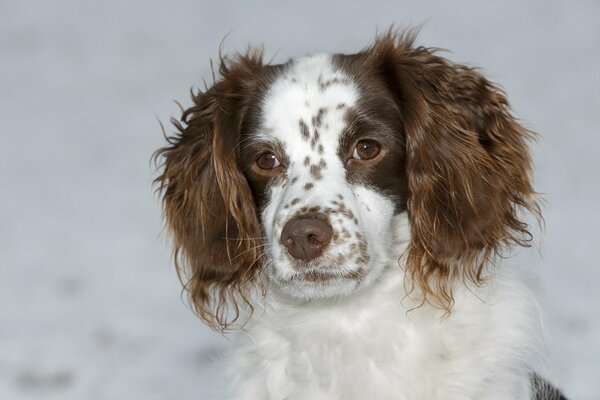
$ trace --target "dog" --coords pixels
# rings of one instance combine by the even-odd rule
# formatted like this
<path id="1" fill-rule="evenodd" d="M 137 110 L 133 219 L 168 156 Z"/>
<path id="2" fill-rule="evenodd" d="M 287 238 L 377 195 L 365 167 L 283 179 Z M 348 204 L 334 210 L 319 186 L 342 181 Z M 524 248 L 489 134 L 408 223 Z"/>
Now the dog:
<path id="1" fill-rule="evenodd" d="M 390 30 L 357 54 L 324 54 L 298 58 L 277 66 L 264 62 L 261 50 L 253 48 L 232 58 L 220 57 L 219 79 L 209 88 L 192 95 L 194 104 L 173 122 L 177 130 L 158 153 L 160 174 L 156 181 L 162 197 L 167 227 L 173 238 L 175 264 L 197 314 L 213 329 L 223 331 L 239 328 L 240 334 L 230 360 L 230 395 L 232 399 L 339 399 L 459 400 L 566 399 L 538 374 L 541 347 L 540 311 L 532 294 L 516 275 L 495 265 L 513 246 L 530 246 L 532 239 L 524 212 L 542 218 L 531 180 L 532 163 L 527 144 L 535 135 L 514 119 L 504 91 L 473 68 L 451 62 L 434 49 L 415 45 L 415 33 Z"/>

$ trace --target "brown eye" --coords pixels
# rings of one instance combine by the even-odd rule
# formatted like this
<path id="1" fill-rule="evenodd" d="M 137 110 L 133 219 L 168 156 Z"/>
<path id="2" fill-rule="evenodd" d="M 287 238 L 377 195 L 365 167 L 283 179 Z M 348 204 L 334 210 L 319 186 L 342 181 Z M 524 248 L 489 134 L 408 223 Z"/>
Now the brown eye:
<path id="1" fill-rule="evenodd" d="M 354 149 L 352 154 L 352 158 L 356 159 L 369 160 L 374 158 L 380 153 L 381 149 L 381 145 L 374 140 L 369 139 L 365 139 L 359 141 Z"/>
<path id="2" fill-rule="evenodd" d="M 265 170 L 269 170 L 274 169 L 280 166 L 280 162 L 277 158 L 273 153 L 264 153 L 257 159 L 256 163 L 258 167 Z"/>

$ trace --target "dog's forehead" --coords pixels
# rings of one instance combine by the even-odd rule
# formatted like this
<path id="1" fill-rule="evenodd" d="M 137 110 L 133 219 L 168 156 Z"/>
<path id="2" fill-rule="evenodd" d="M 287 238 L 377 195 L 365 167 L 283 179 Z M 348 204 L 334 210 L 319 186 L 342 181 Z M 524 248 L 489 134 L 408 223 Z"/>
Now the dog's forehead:
<path id="1" fill-rule="evenodd" d="M 321 154 L 336 151 L 340 136 L 345 128 L 347 111 L 354 106 L 358 99 L 358 90 L 356 84 L 342 71 L 335 67 L 332 56 L 324 54 L 292 60 L 273 83 L 265 95 L 263 103 L 263 110 L 264 135 L 281 143 L 287 148 L 293 148 L 297 155 L 305 154 L 307 150 Z M 288 157 L 294 158 L 294 154 L 288 154 Z"/>

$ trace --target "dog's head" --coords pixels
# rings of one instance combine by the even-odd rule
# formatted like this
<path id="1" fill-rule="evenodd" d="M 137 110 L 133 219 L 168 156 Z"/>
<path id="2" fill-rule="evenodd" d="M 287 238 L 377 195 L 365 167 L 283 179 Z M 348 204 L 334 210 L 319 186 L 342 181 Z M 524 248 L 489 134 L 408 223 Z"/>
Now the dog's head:
<path id="1" fill-rule="evenodd" d="M 413 46 L 412 36 L 392 33 L 379 38 L 369 49 L 353 55 L 323 55 L 297 59 L 281 65 L 264 65 L 260 52 L 251 51 L 232 60 L 221 60 L 220 79 L 210 88 L 193 96 L 194 105 L 183 113 L 177 134 L 168 138 L 169 145 L 156 153 L 164 157 L 162 174 L 156 179 L 164 196 L 165 217 L 174 239 L 176 264 L 185 273 L 191 298 L 199 315 L 213 326 L 227 326 L 227 305 L 233 306 L 234 319 L 238 314 L 238 304 L 244 303 L 246 287 L 263 275 L 283 294 L 306 300 L 348 295 L 371 284 L 387 268 L 403 268 L 407 278 L 426 300 L 449 310 L 452 302 L 451 285 L 456 278 L 480 283 L 486 261 L 514 242 L 525 246 L 530 238 L 526 225 L 517 215 L 520 208 L 538 212 L 530 182 L 531 161 L 525 140 L 532 134 L 517 123 L 501 90 L 473 69 L 450 62 L 426 48 Z M 411 235 L 404 260 L 399 267 L 392 221 L 400 213 L 407 213 Z"/>

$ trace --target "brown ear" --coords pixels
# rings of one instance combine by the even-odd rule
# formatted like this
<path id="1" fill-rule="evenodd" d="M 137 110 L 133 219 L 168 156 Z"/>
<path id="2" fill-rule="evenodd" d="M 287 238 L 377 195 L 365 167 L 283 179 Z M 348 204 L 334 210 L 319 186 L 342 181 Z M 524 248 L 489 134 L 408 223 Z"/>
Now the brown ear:
<path id="1" fill-rule="evenodd" d="M 451 288 L 456 278 L 481 284 L 484 280 L 483 270 L 490 260 L 514 244 L 528 246 L 531 239 L 527 224 L 520 219 L 519 213 L 523 208 L 539 216 L 539 210 L 530 181 L 531 163 L 527 142 L 534 135 L 519 124 L 511 114 L 508 102 L 501 89 L 487 80 L 477 70 L 456 64 L 434 54 L 433 50 L 421 47 L 413 48 L 413 35 L 396 35 L 392 33 L 379 39 L 370 51 L 384 73 L 397 100 L 404 125 L 406 140 L 406 172 L 409 188 L 408 211 L 412 235 L 407 258 L 407 267 L 409 275 L 422 291 L 424 301 L 430 301 L 449 312 L 453 301 Z"/>
<path id="2" fill-rule="evenodd" d="M 186 278 L 185 286 L 197 314 L 213 328 L 225 329 L 239 317 L 238 301 L 245 302 L 244 286 L 255 277 L 255 272 L 259 265 L 260 230 L 250 189 L 236 162 L 236 154 L 242 116 L 246 106 L 248 94 L 251 89 L 253 76 L 262 65 L 260 52 L 255 51 L 239 57 L 233 64 L 223 59 L 220 68 L 221 79 L 206 91 L 193 95 L 194 105 L 182 113 L 181 122 L 172 121 L 179 132 L 166 139 L 170 144 L 156 152 L 155 157 L 162 157 L 162 174 L 155 180 L 163 197 L 164 216 L 174 243 L 174 259 L 181 279 Z M 228 311 L 228 304 L 234 307 Z"/>

